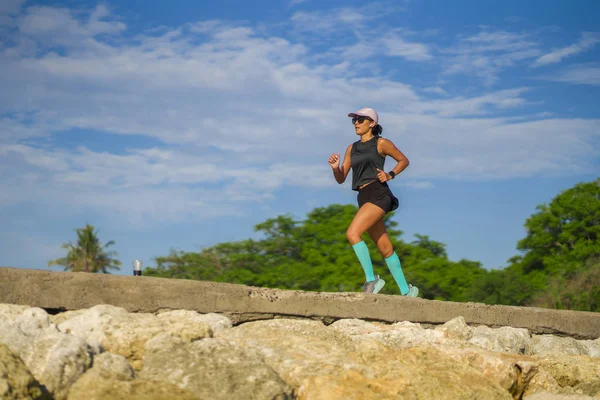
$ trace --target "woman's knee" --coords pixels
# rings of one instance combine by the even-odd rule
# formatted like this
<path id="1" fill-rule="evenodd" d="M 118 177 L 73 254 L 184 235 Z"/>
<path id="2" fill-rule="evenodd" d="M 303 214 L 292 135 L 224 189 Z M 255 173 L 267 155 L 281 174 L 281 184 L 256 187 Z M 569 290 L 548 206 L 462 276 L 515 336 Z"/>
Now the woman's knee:
<path id="1" fill-rule="evenodd" d="M 386 258 L 392 255 L 394 251 L 393 248 L 391 241 L 387 240 L 381 240 L 378 244 L 378 249 L 383 257 Z"/>
<path id="2" fill-rule="evenodd" d="M 391 256 L 394 252 L 392 247 L 388 247 L 390 248 L 380 249 L 379 248 L 381 255 L 385 258 L 387 258 Z"/>
<path id="3" fill-rule="evenodd" d="M 362 236 L 360 232 L 358 232 L 352 229 L 348 229 L 346 232 L 346 236 L 349 242 L 353 245 L 360 242 L 362 240 Z"/>

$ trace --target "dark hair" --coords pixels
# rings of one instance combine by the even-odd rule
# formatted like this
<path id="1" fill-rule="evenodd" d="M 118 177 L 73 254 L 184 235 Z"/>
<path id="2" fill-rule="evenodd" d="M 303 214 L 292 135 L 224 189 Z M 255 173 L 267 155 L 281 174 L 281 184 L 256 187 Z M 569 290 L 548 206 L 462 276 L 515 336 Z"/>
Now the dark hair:
<path id="1" fill-rule="evenodd" d="M 382 134 L 383 129 L 381 125 L 378 124 L 372 128 L 372 130 L 373 134 L 378 136 Z"/>

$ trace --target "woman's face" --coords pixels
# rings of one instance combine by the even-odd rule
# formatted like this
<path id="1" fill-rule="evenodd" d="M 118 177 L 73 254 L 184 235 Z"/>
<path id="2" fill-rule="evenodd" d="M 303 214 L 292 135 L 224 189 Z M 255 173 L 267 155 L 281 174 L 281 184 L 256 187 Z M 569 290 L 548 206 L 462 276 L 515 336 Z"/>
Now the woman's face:
<path id="1" fill-rule="evenodd" d="M 354 117 L 353 119 L 352 117 L 352 122 L 355 128 L 356 134 L 361 136 L 369 132 L 372 128 L 373 121 L 366 117 Z"/>

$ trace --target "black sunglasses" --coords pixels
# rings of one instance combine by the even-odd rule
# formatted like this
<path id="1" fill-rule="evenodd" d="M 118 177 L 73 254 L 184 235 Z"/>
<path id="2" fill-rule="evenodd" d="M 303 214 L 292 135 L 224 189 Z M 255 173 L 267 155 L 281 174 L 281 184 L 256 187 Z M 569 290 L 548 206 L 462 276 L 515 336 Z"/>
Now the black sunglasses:
<path id="1" fill-rule="evenodd" d="M 357 121 L 361 124 L 366 120 L 371 120 L 370 118 L 362 116 L 358 117 L 353 117 L 352 120 L 351 119 L 353 126 Z"/>

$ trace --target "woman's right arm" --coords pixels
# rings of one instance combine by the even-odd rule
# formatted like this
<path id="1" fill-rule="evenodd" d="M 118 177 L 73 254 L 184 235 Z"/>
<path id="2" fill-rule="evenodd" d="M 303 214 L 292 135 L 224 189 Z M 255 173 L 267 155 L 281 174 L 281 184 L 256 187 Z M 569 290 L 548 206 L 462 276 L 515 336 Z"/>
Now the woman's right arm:
<path id="1" fill-rule="evenodd" d="M 351 151 L 352 145 L 349 145 L 346 151 L 343 162 L 340 167 L 339 153 L 331 156 L 329 162 L 332 167 L 334 177 L 339 184 L 344 183 L 347 176 L 351 168 Z"/>

